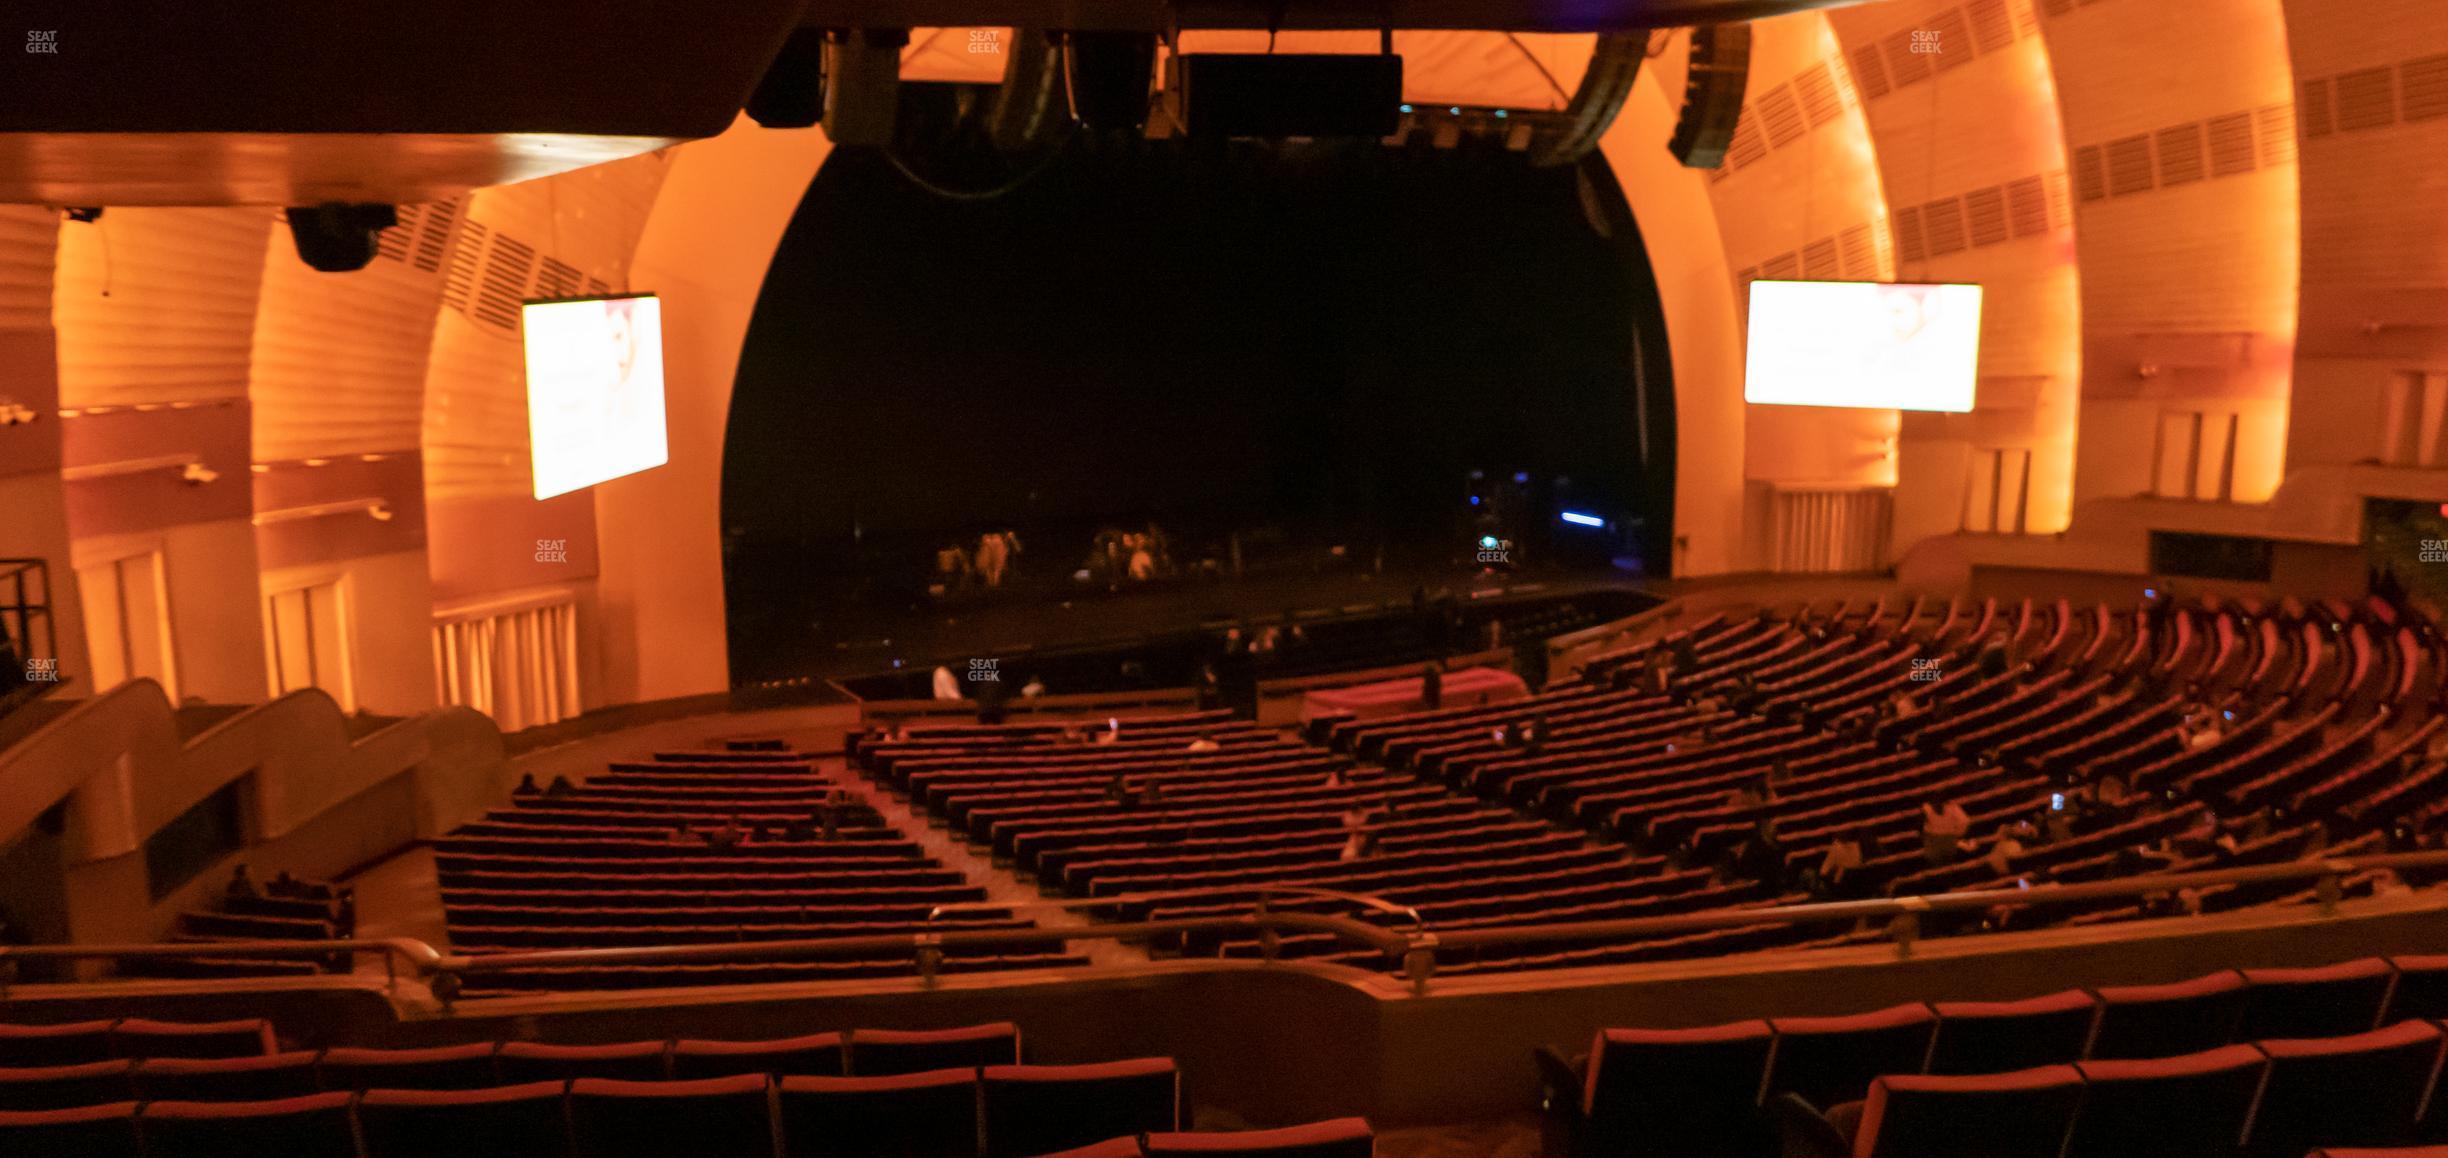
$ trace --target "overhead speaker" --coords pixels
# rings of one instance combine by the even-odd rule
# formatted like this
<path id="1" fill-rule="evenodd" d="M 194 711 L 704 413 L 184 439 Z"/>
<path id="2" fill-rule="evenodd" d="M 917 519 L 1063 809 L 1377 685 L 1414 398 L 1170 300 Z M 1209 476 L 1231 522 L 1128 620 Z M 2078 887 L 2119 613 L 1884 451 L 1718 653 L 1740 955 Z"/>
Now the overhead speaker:
<path id="1" fill-rule="evenodd" d="M 349 272 L 365 268 L 377 253 L 379 232 L 397 224 L 397 213 L 394 205 L 330 203 L 309 207 L 290 207 L 285 214 L 300 259 L 312 269 L 324 272 Z"/>
<path id="2" fill-rule="evenodd" d="M 899 99 L 900 55 L 909 38 L 905 29 L 856 29 L 832 42 L 827 84 L 827 105 L 823 122 L 827 137 L 837 146 L 885 146 L 892 142 Z"/>
<path id="3" fill-rule="evenodd" d="M 814 127 L 824 118 L 826 34 L 822 29 L 802 28 L 792 33 L 747 100 L 744 110 L 755 123 L 768 128 L 791 129 Z"/>
<path id="4" fill-rule="evenodd" d="M 1082 31 L 1069 34 L 1065 50 L 1065 76 L 1073 115 L 1089 129 L 1138 131 L 1145 126 L 1155 79 L 1158 38 L 1154 33 L 1098 31 Z"/>
<path id="5" fill-rule="evenodd" d="M 1668 149 L 1686 167 L 1711 169 L 1720 168 L 1741 116 L 1751 55 L 1751 30 L 1748 24 L 1702 26 L 1694 30 L 1684 102 Z"/>

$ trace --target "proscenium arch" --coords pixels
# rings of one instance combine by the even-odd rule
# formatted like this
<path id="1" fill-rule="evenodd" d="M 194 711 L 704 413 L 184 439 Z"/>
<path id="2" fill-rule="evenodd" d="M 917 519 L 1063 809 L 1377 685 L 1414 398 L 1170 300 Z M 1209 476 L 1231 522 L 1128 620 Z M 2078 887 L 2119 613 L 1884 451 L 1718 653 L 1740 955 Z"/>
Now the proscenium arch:
<path id="1" fill-rule="evenodd" d="M 832 147 L 820 130 L 763 130 L 742 118 L 726 134 L 677 148 L 630 267 L 635 288 L 665 294 L 665 351 L 671 458 L 665 467 L 601 485 L 595 494 L 601 538 L 599 591 L 609 623 L 631 626 L 604 639 L 604 673 L 610 703 L 704 694 L 729 687 L 720 524 L 724 437 L 739 360 L 770 263 L 800 200 Z M 1653 275 L 1674 391 L 1671 463 L 1673 496 L 1673 575 L 1719 574 L 1734 568 L 1741 546 L 1743 429 L 1735 291 L 1704 180 L 1666 153 L 1679 99 L 1645 71 L 1598 153 L 1628 203 Z M 1592 37 L 1566 38 L 1579 43 L 1583 60 Z"/>

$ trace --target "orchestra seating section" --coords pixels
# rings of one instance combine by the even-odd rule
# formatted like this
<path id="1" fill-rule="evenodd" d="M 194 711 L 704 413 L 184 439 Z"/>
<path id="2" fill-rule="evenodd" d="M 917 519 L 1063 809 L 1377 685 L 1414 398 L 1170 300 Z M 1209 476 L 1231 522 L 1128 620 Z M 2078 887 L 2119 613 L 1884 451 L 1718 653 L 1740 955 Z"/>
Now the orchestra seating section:
<path id="1" fill-rule="evenodd" d="M 1606 655 L 1526 699 L 1496 705 L 1308 721 L 1303 745 L 1251 724 L 1215 723 L 1212 751 L 1186 751 L 1179 726 L 1084 745 L 1052 725 L 917 727 L 852 746 L 856 766 L 1053 892 L 1081 898 L 1195 888 L 1215 895 L 1114 907 L 1114 916 L 1164 918 L 1245 911 L 1266 886 L 1363 892 L 1414 909 L 1432 930 L 1678 914 L 1880 894 L 1931 894 L 2385 851 L 2428 840 L 2448 801 L 2448 764 L 2436 755 L 2444 644 L 2432 625 L 2389 603 L 2152 602 L 2144 608 L 1902 599 L 1703 619 L 1659 639 Z M 1440 950 L 1440 973 L 1609 964 L 1863 939 L 1876 933 L 1763 923 L 1645 939 L 1553 943 L 1465 958 Z M 2310 901 L 2308 886 L 2223 885 L 2148 904 L 2118 897 L 1922 921 L 1923 935 Z M 1276 953 L 1376 968 L 1393 964 L 1323 933 L 1281 937 Z M 1923 804 L 1966 812 L 1971 831 L 1943 857 L 1925 849 Z M 1271 907 L 1340 912 L 1399 927 L 1414 919 L 1329 898 L 1277 895 Z M 1831 841 L 1849 836 L 1862 844 L 1862 865 L 1832 882 L 1816 876 Z M 1355 809 L 1379 847 L 1359 860 L 1343 856 Z M 1256 956 L 1256 940 L 1193 941 L 1187 951 Z M 2188 741 L 2178 727 L 2186 703 L 2218 727 Z M 2020 849 L 1988 854 L 1999 833 L 2023 820 Z M 1528 747 L 1499 734 L 1532 719 L 1544 736 Z M 2346 882 L 2349 896 L 2394 884 L 2372 872 Z M 1747 846 L 1768 829 L 1770 858 Z"/>
<path id="2" fill-rule="evenodd" d="M 1356 1118 L 1246 1134 L 1187 1133 L 1180 1074 L 1171 1058 L 1142 1058 L 1083 1065 L 1023 1065 L 1019 1028 L 1005 1023 L 932 1031 L 853 1030 L 765 1042 L 657 1041 L 596 1045 L 479 1042 L 411 1049 L 340 1048 L 283 1052 L 268 1021 L 184 1024 L 132 1021 L 0 1027 L 0 1153 L 67 1158 L 148 1158 L 277 1154 L 287 1158 L 420 1158 L 424 1156 L 654 1158 L 683 1154 L 711 1158 L 1025 1158 L 1081 1148 L 1096 1154 L 1238 1154 L 1284 1158 L 1363 1158 L 1372 1152 L 1369 1127 Z"/>
<path id="3" fill-rule="evenodd" d="M 288 940 L 311 942 L 354 937 L 356 920 L 353 895 L 348 885 L 282 878 L 261 883 L 253 895 L 221 895 L 218 909 L 182 909 L 170 939 L 175 942 L 201 944 Z M 156 959 L 122 963 L 121 971 L 156 977 L 234 977 L 347 972 L 350 963 L 345 953 L 321 959 L 272 958 L 233 953 L 226 955 Z"/>
<path id="4" fill-rule="evenodd" d="M 582 783 L 526 793 L 434 843 L 441 894 L 453 949 L 471 955 L 554 949 L 803 939 L 958 929 L 1015 929 L 1030 925 L 1005 910 L 972 909 L 929 921 L 936 905 L 982 902 L 985 890 L 929 857 L 862 802 L 833 798 L 837 785 L 819 775 L 807 759 L 752 744 L 710 753 L 658 753 L 650 760 L 620 763 Z M 469 989 L 609 988 L 891 976 L 913 972 L 913 954 L 901 952 L 750 963 L 541 966 L 476 974 Z M 984 953 L 947 949 L 939 966 L 945 972 L 1082 964 L 1052 935 L 1043 943 Z M 731 848 L 673 839 L 683 824 L 699 835 L 734 826 L 743 839 Z M 834 819 L 829 836 L 821 820 L 829 809 Z"/>
<path id="5" fill-rule="evenodd" d="M 1537 1057 L 1545 1088 L 1547 1158 L 1628 1154 L 1786 1155 L 1790 1158 L 2110 1158 L 2163 1154 L 2183 1158 L 2296 1158 L 2323 1147 L 2395 1146 L 2448 1141 L 2448 1099 L 2434 1093 L 2448 1039 L 2437 1020 L 2448 1015 L 2448 956 L 2349 961 L 2321 968 L 2228 970 L 2173 984 L 2073 990 L 2016 1001 L 1915 1003 L 1851 1016 L 1764 1018 L 1694 1029 L 1601 1029 L 1585 1055 L 1570 1062 L 1545 1049 Z"/>

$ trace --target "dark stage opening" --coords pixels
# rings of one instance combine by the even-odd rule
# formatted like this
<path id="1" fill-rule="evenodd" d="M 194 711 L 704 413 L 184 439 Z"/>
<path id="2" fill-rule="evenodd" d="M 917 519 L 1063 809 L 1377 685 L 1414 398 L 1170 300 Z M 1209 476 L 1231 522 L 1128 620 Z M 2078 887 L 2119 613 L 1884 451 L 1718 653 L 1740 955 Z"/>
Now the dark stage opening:
<path id="1" fill-rule="evenodd" d="M 844 654 L 907 655 L 922 626 L 961 612 L 1106 601 L 1140 591 L 1205 590 L 1212 606 L 1268 598 L 1262 580 L 1339 574 L 1408 586 L 1483 568 L 1482 536 L 1507 543 L 1505 566 L 1539 571 L 1622 568 L 1665 559 L 1672 511 L 1672 389 L 1655 286 L 1623 196 L 1602 160 L 1543 169 L 1501 149 L 1389 149 L 1377 144 L 1230 144 L 1080 138 L 999 196 L 953 196 L 918 182 L 880 150 L 837 148 L 812 184 L 774 259 L 742 357 L 726 443 L 723 508 L 733 677 L 743 683 L 838 668 Z M 1008 530 L 1022 548 L 993 584 L 941 553 Z M 1596 529 L 1559 520 L 1565 508 L 1606 522 Z"/>

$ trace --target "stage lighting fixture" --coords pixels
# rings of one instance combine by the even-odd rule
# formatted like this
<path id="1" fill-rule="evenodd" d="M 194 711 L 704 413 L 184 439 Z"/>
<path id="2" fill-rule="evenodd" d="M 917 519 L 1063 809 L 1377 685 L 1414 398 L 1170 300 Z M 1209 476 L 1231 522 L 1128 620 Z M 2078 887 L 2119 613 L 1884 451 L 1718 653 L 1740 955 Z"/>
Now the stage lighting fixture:
<path id="1" fill-rule="evenodd" d="M 311 268 L 323 272 L 348 272 L 364 268 L 376 256 L 379 232 L 398 223 L 394 205 L 329 203 L 310 207 L 292 207 L 287 210 L 287 222 L 300 258 Z"/>
<path id="2" fill-rule="evenodd" d="M 1145 127 L 1154 82 L 1157 40 L 1153 33 L 1127 32 L 1079 31 L 1068 34 L 1064 46 L 1065 76 L 1073 114 L 1080 123 L 1093 130 L 1120 130 L 1136 132 Z"/>

